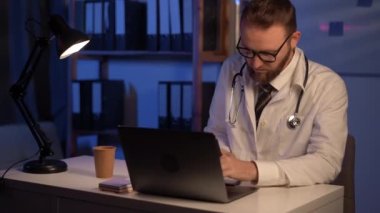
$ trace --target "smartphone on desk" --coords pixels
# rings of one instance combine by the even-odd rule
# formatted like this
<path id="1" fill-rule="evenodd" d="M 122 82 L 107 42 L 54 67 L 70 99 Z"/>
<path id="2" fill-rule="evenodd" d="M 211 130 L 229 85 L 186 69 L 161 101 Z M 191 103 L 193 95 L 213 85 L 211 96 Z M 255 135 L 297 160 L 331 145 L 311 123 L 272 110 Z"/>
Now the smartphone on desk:
<path id="1" fill-rule="evenodd" d="M 131 192 L 132 190 L 132 186 L 129 179 L 119 178 L 113 178 L 99 183 L 99 189 L 103 191 L 108 191 L 118 193 L 122 193 Z"/>

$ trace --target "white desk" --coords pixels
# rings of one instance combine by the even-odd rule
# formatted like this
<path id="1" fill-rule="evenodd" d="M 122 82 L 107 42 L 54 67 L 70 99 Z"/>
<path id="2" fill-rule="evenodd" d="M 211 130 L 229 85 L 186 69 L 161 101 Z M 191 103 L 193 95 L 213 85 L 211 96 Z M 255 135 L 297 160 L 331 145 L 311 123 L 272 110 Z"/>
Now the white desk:
<path id="1" fill-rule="evenodd" d="M 287 188 L 283 187 L 275 187 L 261 188 L 252 194 L 227 204 L 222 204 L 165 197 L 149 195 L 133 192 L 125 194 L 119 194 L 100 191 L 97 184 L 105 179 L 95 178 L 93 158 L 89 156 L 82 156 L 64 160 L 68 165 L 68 172 L 52 174 L 32 174 L 24 173 L 18 170 L 11 170 L 6 176 L 5 188 L 0 189 L 0 212 L 7 212 L 67 212 L 71 213 L 80 212 L 102 213 L 109 212 L 188 212 L 263 212 L 267 213 L 292 212 L 343 212 L 343 187 L 331 185 L 319 185 Z M 117 160 L 115 164 L 115 177 L 125 177 L 129 176 L 124 160 Z"/>

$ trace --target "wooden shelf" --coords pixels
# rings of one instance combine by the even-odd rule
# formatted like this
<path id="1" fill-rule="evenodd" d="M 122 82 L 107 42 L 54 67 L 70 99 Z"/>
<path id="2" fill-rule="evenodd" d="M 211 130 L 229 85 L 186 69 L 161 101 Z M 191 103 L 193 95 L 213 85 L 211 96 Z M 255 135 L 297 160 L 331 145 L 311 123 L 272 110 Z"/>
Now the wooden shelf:
<path id="1" fill-rule="evenodd" d="M 193 48 L 191 52 L 166 51 L 124 50 L 85 50 L 78 53 L 73 57 L 71 57 L 69 65 L 71 73 L 71 80 L 76 79 L 77 67 L 77 61 L 81 59 L 92 59 L 99 60 L 101 72 L 99 77 L 103 79 L 108 79 L 108 66 L 110 60 L 123 60 L 127 59 L 140 60 L 187 60 L 192 62 L 193 77 L 192 79 L 193 87 L 192 131 L 201 131 L 202 121 L 202 70 L 204 62 L 220 63 L 224 61 L 229 53 L 234 42 L 231 36 L 234 32 L 234 21 L 230 21 L 234 13 L 235 5 L 234 1 L 226 0 L 218 0 L 219 15 L 218 38 L 217 50 L 213 51 L 204 51 L 204 42 L 203 33 L 204 25 L 203 18 L 208 14 L 204 14 L 204 4 L 206 0 L 192 0 L 193 24 Z M 75 139 L 78 135 L 101 134 L 117 134 L 116 130 L 97 131 L 93 130 L 78 130 L 72 128 L 72 120 L 69 114 L 68 134 L 72 137 L 67 147 L 68 154 L 75 154 Z M 68 0 L 70 3 L 69 15 L 71 24 L 74 25 L 75 4 L 75 0 Z M 68 104 L 71 105 L 71 100 L 69 97 Z"/>
<path id="2" fill-rule="evenodd" d="M 188 52 L 168 51 L 138 51 L 130 50 L 132 51 L 124 50 L 87 50 L 77 53 L 78 57 L 79 58 L 102 58 L 106 57 L 111 58 L 123 58 L 121 59 L 128 58 L 146 58 L 153 59 L 151 58 L 164 59 L 170 57 L 170 58 L 179 59 L 191 59 L 192 55 L 192 52 Z"/>
<path id="3" fill-rule="evenodd" d="M 75 129 L 74 131 L 76 135 L 88 135 L 99 134 L 103 134 L 108 135 L 108 134 L 112 135 L 116 135 L 118 130 L 117 129 L 113 129 L 97 130 L 91 130 L 79 129 Z"/>
<path id="4" fill-rule="evenodd" d="M 192 60 L 192 52 L 186 52 L 164 51 L 119 51 L 105 50 L 107 51 L 99 50 L 100 51 L 92 50 L 89 51 L 82 51 L 77 53 L 78 59 L 98 59 L 102 58 L 123 59 L 151 59 L 164 60 L 168 59 L 173 60 Z M 201 62 L 222 62 L 226 57 L 226 53 L 219 51 L 204 51 L 199 53 Z"/>
<path id="5" fill-rule="evenodd" d="M 216 51 L 204 51 L 200 53 L 200 60 L 202 60 L 204 62 L 221 62 L 225 60 L 227 56 L 226 55 L 224 52 Z"/>

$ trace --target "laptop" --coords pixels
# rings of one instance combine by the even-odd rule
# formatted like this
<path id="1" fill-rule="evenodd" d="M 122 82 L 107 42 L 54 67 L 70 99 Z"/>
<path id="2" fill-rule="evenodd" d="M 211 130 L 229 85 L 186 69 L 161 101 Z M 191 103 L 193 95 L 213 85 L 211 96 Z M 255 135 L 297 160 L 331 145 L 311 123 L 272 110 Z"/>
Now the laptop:
<path id="1" fill-rule="evenodd" d="M 128 127 L 119 125 L 118 130 L 133 190 L 143 193 L 215 202 L 226 203 L 238 199 L 255 191 L 255 187 L 243 186 L 226 186 L 220 164 L 220 150 L 216 139 L 213 134 L 202 132 L 187 132 L 183 131 Z"/>

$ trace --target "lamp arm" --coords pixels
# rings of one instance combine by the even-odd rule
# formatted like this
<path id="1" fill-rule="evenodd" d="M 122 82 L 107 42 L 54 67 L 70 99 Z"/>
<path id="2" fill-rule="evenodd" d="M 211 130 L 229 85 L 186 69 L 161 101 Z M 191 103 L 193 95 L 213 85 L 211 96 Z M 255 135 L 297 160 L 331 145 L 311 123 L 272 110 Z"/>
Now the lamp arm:
<path id="1" fill-rule="evenodd" d="M 48 46 L 50 41 L 46 38 L 42 37 L 41 38 L 37 38 L 37 39 L 30 54 L 21 74 L 16 82 L 11 88 L 12 97 L 14 95 L 24 96 L 23 92 L 25 91 L 31 78 L 35 72 L 36 71 L 36 67 L 43 52 Z"/>
<path id="2" fill-rule="evenodd" d="M 40 127 L 40 126 L 33 117 L 22 98 L 14 99 L 14 100 L 18 108 L 21 112 L 23 116 L 24 120 L 25 120 L 34 138 L 38 145 L 40 152 L 40 161 L 43 161 L 47 156 L 51 156 L 55 153 L 51 150 L 51 145 L 52 143 Z"/>
<path id="3" fill-rule="evenodd" d="M 52 143 L 46 136 L 32 115 L 30 111 L 26 105 L 24 101 L 25 91 L 29 83 L 31 78 L 36 70 L 36 66 L 38 63 L 44 50 L 48 47 L 49 40 L 45 38 L 38 38 L 35 43 L 23 70 L 19 78 L 15 84 L 11 86 L 10 91 L 12 97 L 21 113 L 38 145 L 40 152 L 40 161 L 43 161 L 46 156 L 50 156 L 54 154 L 50 147 Z"/>

